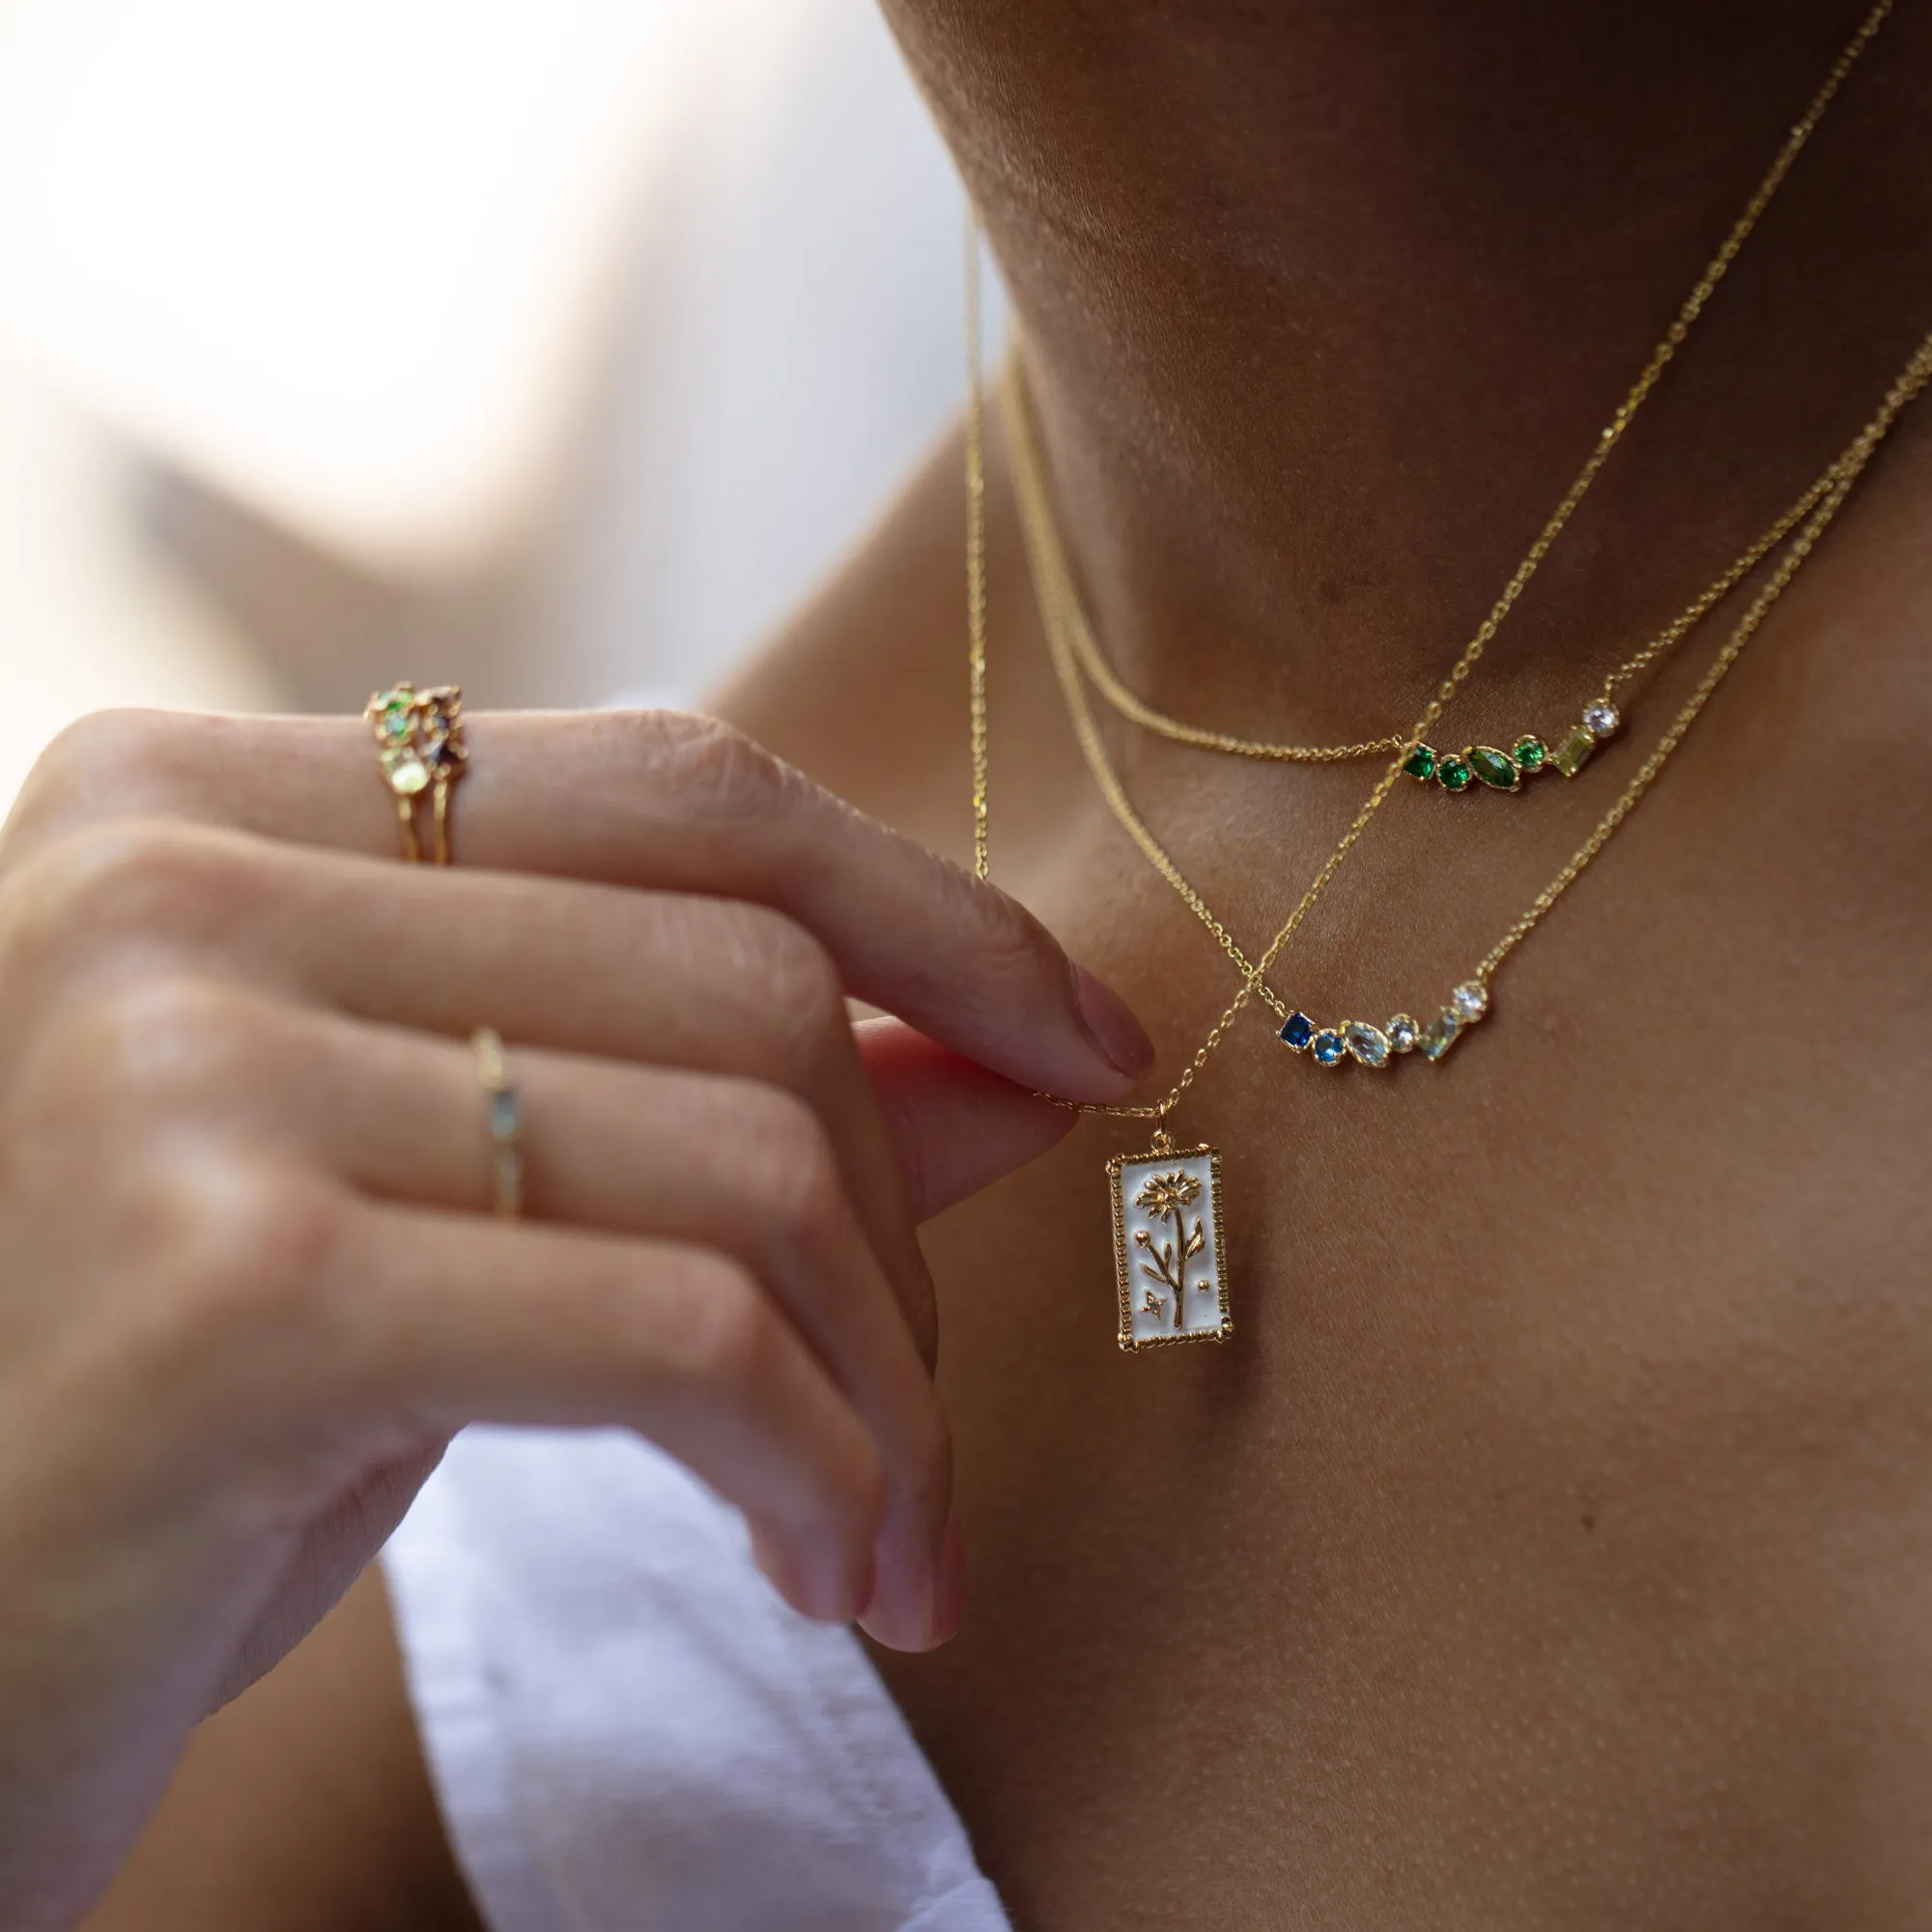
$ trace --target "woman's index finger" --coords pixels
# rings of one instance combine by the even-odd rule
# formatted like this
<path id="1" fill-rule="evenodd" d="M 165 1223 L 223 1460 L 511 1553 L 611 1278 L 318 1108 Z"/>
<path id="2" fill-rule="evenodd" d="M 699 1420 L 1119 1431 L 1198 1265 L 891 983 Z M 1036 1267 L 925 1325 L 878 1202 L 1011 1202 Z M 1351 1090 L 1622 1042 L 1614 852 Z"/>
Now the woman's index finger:
<path id="1" fill-rule="evenodd" d="M 449 805 L 457 865 L 762 902 L 806 927 L 833 959 L 848 991 L 1006 1077 L 1078 1101 L 1117 1101 L 1152 1064 L 1153 1047 L 1120 997 L 1079 967 L 1018 902 L 856 810 L 728 725 L 697 715 L 657 711 L 474 714 L 467 720 L 470 758 Z M 396 803 L 382 778 L 369 729 L 360 719 L 237 718 L 125 711 L 85 722 L 57 743 L 9 828 L 10 842 L 32 841 L 102 817 L 176 817 L 333 849 L 384 854 L 397 851 Z"/>

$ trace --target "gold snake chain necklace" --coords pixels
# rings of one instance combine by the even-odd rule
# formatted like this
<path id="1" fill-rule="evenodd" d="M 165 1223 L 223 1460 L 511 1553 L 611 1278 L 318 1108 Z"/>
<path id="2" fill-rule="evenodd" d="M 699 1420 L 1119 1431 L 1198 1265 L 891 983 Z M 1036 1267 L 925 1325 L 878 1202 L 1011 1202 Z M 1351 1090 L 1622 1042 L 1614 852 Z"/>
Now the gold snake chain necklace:
<path id="1" fill-rule="evenodd" d="M 1879 0 L 1842 53 L 1504 589 L 1411 731 L 1361 747 L 1297 748 L 1221 738 L 1141 707 L 1125 714 L 1174 739 L 1241 755 L 1326 762 L 1386 751 L 1394 754 L 1373 791 L 1268 946 L 1252 961 L 1186 880 L 1135 810 L 1112 767 L 1081 676 L 1102 658 L 1086 622 L 1052 512 L 1027 394 L 1014 377 L 1002 386 L 1019 508 L 1052 658 L 1083 755 L 1107 804 L 1138 847 L 1208 928 L 1242 976 L 1241 987 L 1164 1096 L 1151 1103 L 1103 1106 L 1058 1101 L 1077 1112 L 1154 1122 L 1151 1151 L 1110 1160 L 1120 1347 L 1131 1350 L 1233 1335 L 1219 1151 L 1210 1146 L 1177 1148 L 1166 1122 L 1244 1007 L 1256 999 L 1278 1015 L 1284 1043 L 1325 1068 L 1352 1063 L 1381 1070 L 1414 1051 L 1436 1065 L 1490 1009 L 1492 976 L 1605 845 L 1640 801 L 1835 517 L 1897 417 L 1932 379 L 1932 335 L 1922 342 L 1850 446 L 1787 512 L 1673 623 L 1611 674 L 1606 692 L 1627 681 L 1688 634 L 1780 545 L 1786 546 L 1665 733 L 1584 842 L 1426 1027 L 1400 1013 L 1384 1025 L 1355 1020 L 1321 1027 L 1274 994 L 1265 978 L 1403 776 L 1440 778 L 1418 769 L 1436 721 L 1456 696 L 1689 333 L 1892 2 Z M 979 221 L 968 210 L 966 264 L 968 401 L 965 438 L 970 724 L 976 874 L 990 875 L 986 652 L 984 398 Z M 1514 750 L 1515 778 L 1482 776 L 1479 781 L 1507 791 L 1558 755 L 1536 756 L 1526 733 Z M 1570 736 L 1584 741 L 1569 777 L 1620 721 L 1612 714 L 1598 731 L 1587 709 Z"/>

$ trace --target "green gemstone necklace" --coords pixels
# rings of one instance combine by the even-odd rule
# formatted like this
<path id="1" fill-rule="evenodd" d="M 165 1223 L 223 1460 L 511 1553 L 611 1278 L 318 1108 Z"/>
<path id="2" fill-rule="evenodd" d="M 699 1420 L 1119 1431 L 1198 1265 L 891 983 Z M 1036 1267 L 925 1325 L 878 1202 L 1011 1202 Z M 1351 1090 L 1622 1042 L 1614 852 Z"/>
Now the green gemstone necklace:
<path id="1" fill-rule="evenodd" d="M 1300 761 L 1337 762 L 1372 750 L 1402 751 L 1401 771 L 1415 780 L 1435 781 L 1452 795 L 1485 788 L 1511 794 L 1520 792 L 1527 781 L 1550 770 L 1575 779 L 1600 746 L 1622 727 L 1623 716 L 1613 699 L 1623 687 L 1679 644 L 1816 510 L 1837 479 L 1844 457 L 1839 458 L 1690 605 L 1606 678 L 1604 688 L 1553 748 L 1536 734 L 1523 734 L 1507 750 L 1479 743 L 1456 752 L 1438 751 L 1423 740 L 1381 739 L 1367 747 L 1286 747 L 1240 739 L 1204 744 L 1191 725 L 1181 741 L 1240 755 L 1264 756 L 1298 753 Z M 1049 583 L 1067 652 L 1084 679 L 1120 712 L 1122 705 L 1110 692 L 1137 706 L 1140 701 L 1120 683 L 1101 651 L 1083 604 L 1053 504 L 1030 408 L 1014 412 L 1011 441 L 1015 470 L 1024 474 L 1034 526 L 1032 546 L 1038 558 L 1036 572 Z M 1024 384 L 1024 370 L 1015 359 L 1006 380 Z"/>
<path id="2" fill-rule="evenodd" d="M 1816 508 L 1833 483 L 1834 471 L 1830 469 L 1693 603 L 1607 676 L 1601 691 L 1553 745 L 1536 733 L 1523 733 L 1507 750 L 1478 743 L 1453 752 L 1393 736 L 1352 745 L 1310 747 L 1243 739 L 1180 723 L 1146 704 L 1113 670 L 1075 588 L 1050 489 L 1040 484 L 1042 546 L 1067 583 L 1065 625 L 1068 647 L 1084 677 L 1118 715 L 1174 741 L 1233 755 L 1285 762 L 1338 762 L 1402 751 L 1402 771 L 1412 779 L 1435 782 L 1453 796 L 1486 790 L 1519 793 L 1526 781 L 1552 770 L 1574 779 L 1596 752 L 1625 722 L 1616 699 L 1627 685 L 1668 653 Z M 1036 469 L 1040 469 L 1037 451 L 1029 452 Z"/>
<path id="3" fill-rule="evenodd" d="M 1390 735 L 1351 744 L 1308 746 L 1248 739 L 1184 722 L 1154 708 L 1129 688 L 1115 670 L 1076 597 L 1067 620 L 1068 643 L 1087 680 L 1110 708 L 1132 724 L 1178 743 L 1232 755 L 1281 762 L 1341 762 L 1401 753 L 1403 773 L 1457 796 L 1492 792 L 1521 794 L 1526 781 L 1552 770 L 1572 780 L 1624 722 L 1618 696 L 1673 646 L 1816 507 L 1832 483 L 1829 471 L 1699 603 L 1608 673 L 1597 695 L 1553 740 L 1526 731 L 1504 747 L 1481 744 L 1441 750 L 1420 736 Z M 1499 624 L 1594 478 L 1595 468 L 1610 450 L 1752 231 L 1858 61 L 1890 13 L 1893 0 L 1877 0 L 1837 58 L 1653 358 L 1651 366 L 1605 431 L 1592 464 L 1531 551 L 1492 616 Z M 1041 498 L 1055 552 L 1065 554 L 1050 491 Z"/>
<path id="4" fill-rule="evenodd" d="M 1401 751 L 1403 773 L 1455 795 L 1484 790 L 1519 793 L 1527 780 L 1552 770 L 1575 779 L 1600 745 L 1619 731 L 1624 718 L 1616 699 L 1624 688 L 1667 654 L 1819 505 L 1833 481 L 1834 469 L 1829 469 L 1693 603 L 1607 676 L 1601 691 L 1553 745 L 1535 733 L 1521 734 L 1507 750 L 1482 744 L 1442 752 L 1425 741 L 1392 737 L 1335 747 L 1306 747 L 1237 738 L 1183 724 L 1150 707 L 1123 684 L 1106 657 L 1074 585 L 1050 489 L 1040 484 L 1042 547 L 1067 583 L 1065 626 L 1068 648 L 1085 678 L 1117 714 L 1175 741 L 1234 755 L 1288 762 L 1338 762 Z M 1037 470 L 1041 469 L 1036 448 L 1026 452 Z"/>

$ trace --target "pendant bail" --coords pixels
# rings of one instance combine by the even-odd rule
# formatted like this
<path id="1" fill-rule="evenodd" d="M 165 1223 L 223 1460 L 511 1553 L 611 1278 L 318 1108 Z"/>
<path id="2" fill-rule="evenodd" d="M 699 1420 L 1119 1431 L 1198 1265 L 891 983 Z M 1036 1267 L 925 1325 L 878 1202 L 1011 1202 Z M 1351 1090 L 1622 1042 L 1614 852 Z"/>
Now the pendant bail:
<path id="1" fill-rule="evenodd" d="M 1159 1156 L 1165 1156 L 1173 1152 L 1175 1145 L 1166 1128 L 1166 1111 L 1164 1107 L 1155 1112 L 1155 1127 L 1152 1139 L 1152 1152 Z"/>

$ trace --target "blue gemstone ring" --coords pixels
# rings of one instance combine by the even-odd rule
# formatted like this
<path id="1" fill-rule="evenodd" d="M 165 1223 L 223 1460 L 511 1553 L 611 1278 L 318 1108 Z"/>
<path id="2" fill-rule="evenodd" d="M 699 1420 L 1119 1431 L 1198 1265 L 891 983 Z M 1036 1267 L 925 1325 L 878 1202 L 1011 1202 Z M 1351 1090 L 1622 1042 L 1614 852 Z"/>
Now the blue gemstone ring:
<path id="1" fill-rule="evenodd" d="M 508 1220 L 520 1219 L 523 1209 L 524 1177 L 521 1096 L 511 1075 L 502 1040 L 493 1028 L 477 1028 L 470 1041 L 486 1101 L 486 1122 L 491 1145 L 494 1209 L 499 1217 Z"/>

